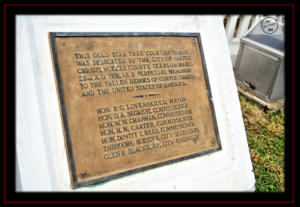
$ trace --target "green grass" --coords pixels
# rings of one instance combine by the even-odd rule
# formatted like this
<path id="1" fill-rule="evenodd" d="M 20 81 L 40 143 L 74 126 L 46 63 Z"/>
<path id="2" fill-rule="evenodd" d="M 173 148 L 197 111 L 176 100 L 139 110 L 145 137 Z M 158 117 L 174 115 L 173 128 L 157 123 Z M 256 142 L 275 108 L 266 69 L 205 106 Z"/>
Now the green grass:
<path id="1" fill-rule="evenodd" d="M 240 100 L 247 137 L 256 181 L 256 192 L 285 192 L 284 179 L 284 142 L 285 137 L 284 132 L 284 110 L 282 109 L 273 113 L 266 113 L 257 105 L 247 100 L 244 96 L 240 95 Z"/>

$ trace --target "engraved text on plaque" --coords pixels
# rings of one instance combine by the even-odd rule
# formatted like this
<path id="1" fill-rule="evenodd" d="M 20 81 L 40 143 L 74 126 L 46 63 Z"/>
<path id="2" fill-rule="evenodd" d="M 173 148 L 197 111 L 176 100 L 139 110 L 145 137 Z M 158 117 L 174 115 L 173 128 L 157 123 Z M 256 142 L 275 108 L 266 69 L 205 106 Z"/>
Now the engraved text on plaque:
<path id="1" fill-rule="evenodd" d="M 117 176 L 194 157 L 221 149 L 214 111 L 199 33 L 50 33 L 55 70 L 60 102 L 73 188 L 109 180 Z"/>

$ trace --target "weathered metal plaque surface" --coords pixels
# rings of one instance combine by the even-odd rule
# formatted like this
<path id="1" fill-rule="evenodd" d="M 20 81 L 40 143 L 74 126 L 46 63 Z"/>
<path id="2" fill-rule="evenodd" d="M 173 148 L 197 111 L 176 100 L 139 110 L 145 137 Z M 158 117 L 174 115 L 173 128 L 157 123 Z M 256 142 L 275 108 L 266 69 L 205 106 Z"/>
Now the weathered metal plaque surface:
<path id="1" fill-rule="evenodd" d="M 221 149 L 218 132 L 201 43 L 199 33 L 50 33 L 58 89 L 70 169 L 74 188 L 102 182 L 131 173 L 198 156 Z"/>

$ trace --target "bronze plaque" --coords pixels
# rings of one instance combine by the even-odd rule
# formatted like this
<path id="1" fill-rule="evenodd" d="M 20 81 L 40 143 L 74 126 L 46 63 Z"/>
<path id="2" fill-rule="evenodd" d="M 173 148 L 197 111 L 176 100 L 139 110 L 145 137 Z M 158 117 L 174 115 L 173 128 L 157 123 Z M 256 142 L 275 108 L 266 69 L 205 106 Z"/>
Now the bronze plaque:
<path id="1" fill-rule="evenodd" d="M 200 34 L 196 33 L 50 33 L 53 56 L 63 124 L 72 182 L 74 188 L 102 182 L 132 173 L 198 156 L 221 149 L 218 132 L 201 43 Z"/>

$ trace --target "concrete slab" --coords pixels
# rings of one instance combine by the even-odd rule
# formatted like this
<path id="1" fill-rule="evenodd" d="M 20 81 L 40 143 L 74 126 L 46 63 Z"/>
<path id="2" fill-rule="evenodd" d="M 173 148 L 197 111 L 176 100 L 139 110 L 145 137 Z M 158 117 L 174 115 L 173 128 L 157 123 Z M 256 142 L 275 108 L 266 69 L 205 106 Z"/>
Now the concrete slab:
<path id="1" fill-rule="evenodd" d="M 250 92 L 238 86 L 237 86 L 239 93 L 246 97 L 246 99 L 253 102 L 257 104 L 262 108 L 263 108 L 265 112 L 275 112 L 279 110 L 280 109 L 284 108 L 285 102 L 284 98 L 275 102 L 267 102 L 261 99 L 254 95 Z"/>

